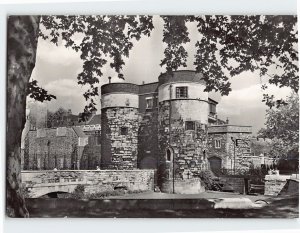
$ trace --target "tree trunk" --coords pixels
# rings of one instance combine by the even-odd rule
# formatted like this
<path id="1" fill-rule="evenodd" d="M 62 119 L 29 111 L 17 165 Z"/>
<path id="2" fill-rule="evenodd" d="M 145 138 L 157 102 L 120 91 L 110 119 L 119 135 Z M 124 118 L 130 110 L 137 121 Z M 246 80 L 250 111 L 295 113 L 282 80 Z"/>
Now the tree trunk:
<path id="1" fill-rule="evenodd" d="M 25 205 L 22 191 L 21 178 L 21 136 L 26 120 L 26 92 L 28 83 L 35 64 L 39 25 L 40 16 L 11 16 L 8 18 L 7 41 L 7 111 L 6 146 L 6 212 L 9 217 L 28 217 L 29 215 Z"/>

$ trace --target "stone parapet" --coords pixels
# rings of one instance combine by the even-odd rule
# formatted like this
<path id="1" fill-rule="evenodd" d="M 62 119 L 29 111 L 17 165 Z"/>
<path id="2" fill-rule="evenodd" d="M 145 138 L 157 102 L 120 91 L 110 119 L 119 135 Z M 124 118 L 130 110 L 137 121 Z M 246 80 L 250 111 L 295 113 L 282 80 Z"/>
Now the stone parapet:
<path id="1" fill-rule="evenodd" d="M 104 95 L 110 93 L 127 93 L 138 94 L 139 92 L 139 86 L 135 84 L 129 83 L 110 83 L 101 86 L 101 95 Z"/>
<path id="2" fill-rule="evenodd" d="M 205 85 L 206 84 L 203 78 L 203 74 L 199 73 L 194 72 L 196 71 L 186 70 L 180 70 L 182 71 L 173 72 L 173 74 L 164 73 L 162 74 L 158 77 L 160 85 L 168 83 L 179 82 L 191 82 L 195 83 L 196 82 L 201 83 Z"/>
<path id="3" fill-rule="evenodd" d="M 250 126 L 232 125 L 212 125 L 208 127 L 208 133 L 247 133 L 251 134 L 252 132 L 252 127 Z"/>
<path id="4" fill-rule="evenodd" d="M 94 171 L 88 170 L 48 171 L 22 171 L 21 175 L 22 179 L 22 183 L 25 189 L 26 194 L 25 195 L 32 198 L 39 197 L 54 192 L 73 192 L 78 185 L 83 185 L 86 193 L 90 194 L 115 190 L 119 188 L 123 188 L 130 191 L 150 191 L 154 190 L 154 170 L 95 170 Z"/>
<path id="5" fill-rule="evenodd" d="M 181 179 L 170 180 L 164 181 L 161 187 L 161 191 L 165 193 L 187 194 L 196 194 L 200 193 L 205 192 L 205 188 L 203 184 L 202 186 L 201 180 L 197 178 L 192 178 L 194 179 L 186 179 L 180 180 Z M 173 188 L 173 182 L 174 184 L 174 191 Z"/>

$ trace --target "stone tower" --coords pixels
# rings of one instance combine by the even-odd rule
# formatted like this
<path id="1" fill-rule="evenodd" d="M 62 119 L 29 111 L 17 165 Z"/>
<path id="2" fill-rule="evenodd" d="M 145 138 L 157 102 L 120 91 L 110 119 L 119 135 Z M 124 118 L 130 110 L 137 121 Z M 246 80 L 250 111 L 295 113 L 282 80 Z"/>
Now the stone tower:
<path id="1" fill-rule="evenodd" d="M 163 74 L 159 76 L 158 99 L 159 104 L 158 115 L 159 166 L 158 170 L 159 184 L 163 192 L 176 193 L 198 193 L 203 191 L 199 177 L 199 172 L 207 167 L 207 160 L 206 155 L 207 145 L 207 130 L 209 110 L 208 93 L 204 91 L 205 87 L 205 83 L 202 79 L 202 75 L 193 71 L 178 71 L 171 74 Z"/>
<path id="2" fill-rule="evenodd" d="M 102 140 L 101 153 L 101 169 L 137 169 L 137 155 L 139 118 L 138 107 L 138 92 L 139 90 L 137 85 L 129 83 L 109 83 L 101 87 L 101 136 Z"/>

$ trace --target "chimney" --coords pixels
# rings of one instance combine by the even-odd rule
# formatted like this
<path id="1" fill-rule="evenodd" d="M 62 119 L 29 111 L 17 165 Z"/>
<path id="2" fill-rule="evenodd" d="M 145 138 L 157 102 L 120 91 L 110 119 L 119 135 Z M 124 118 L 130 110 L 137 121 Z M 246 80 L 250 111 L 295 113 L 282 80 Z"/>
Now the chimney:
<path id="1" fill-rule="evenodd" d="M 109 83 L 111 83 L 111 77 L 109 75 L 108 80 L 109 78 Z"/>
<path id="2" fill-rule="evenodd" d="M 146 84 L 145 83 L 145 81 L 142 81 L 142 85 Z"/>
<path id="3" fill-rule="evenodd" d="M 227 117 L 226 122 L 227 126 L 229 123 L 229 118 Z"/>

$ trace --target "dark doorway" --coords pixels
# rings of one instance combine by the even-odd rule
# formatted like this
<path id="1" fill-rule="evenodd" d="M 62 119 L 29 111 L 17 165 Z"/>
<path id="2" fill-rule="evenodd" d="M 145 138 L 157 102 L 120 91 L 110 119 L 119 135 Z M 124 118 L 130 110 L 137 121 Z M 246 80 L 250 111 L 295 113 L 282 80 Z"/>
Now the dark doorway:
<path id="1" fill-rule="evenodd" d="M 222 159 L 218 157 L 214 156 L 212 157 L 211 157 L 208 159 L 210 164 L 210 167 L 213 172 L 216 171 L 220 171 L 222 163 Z"/>

